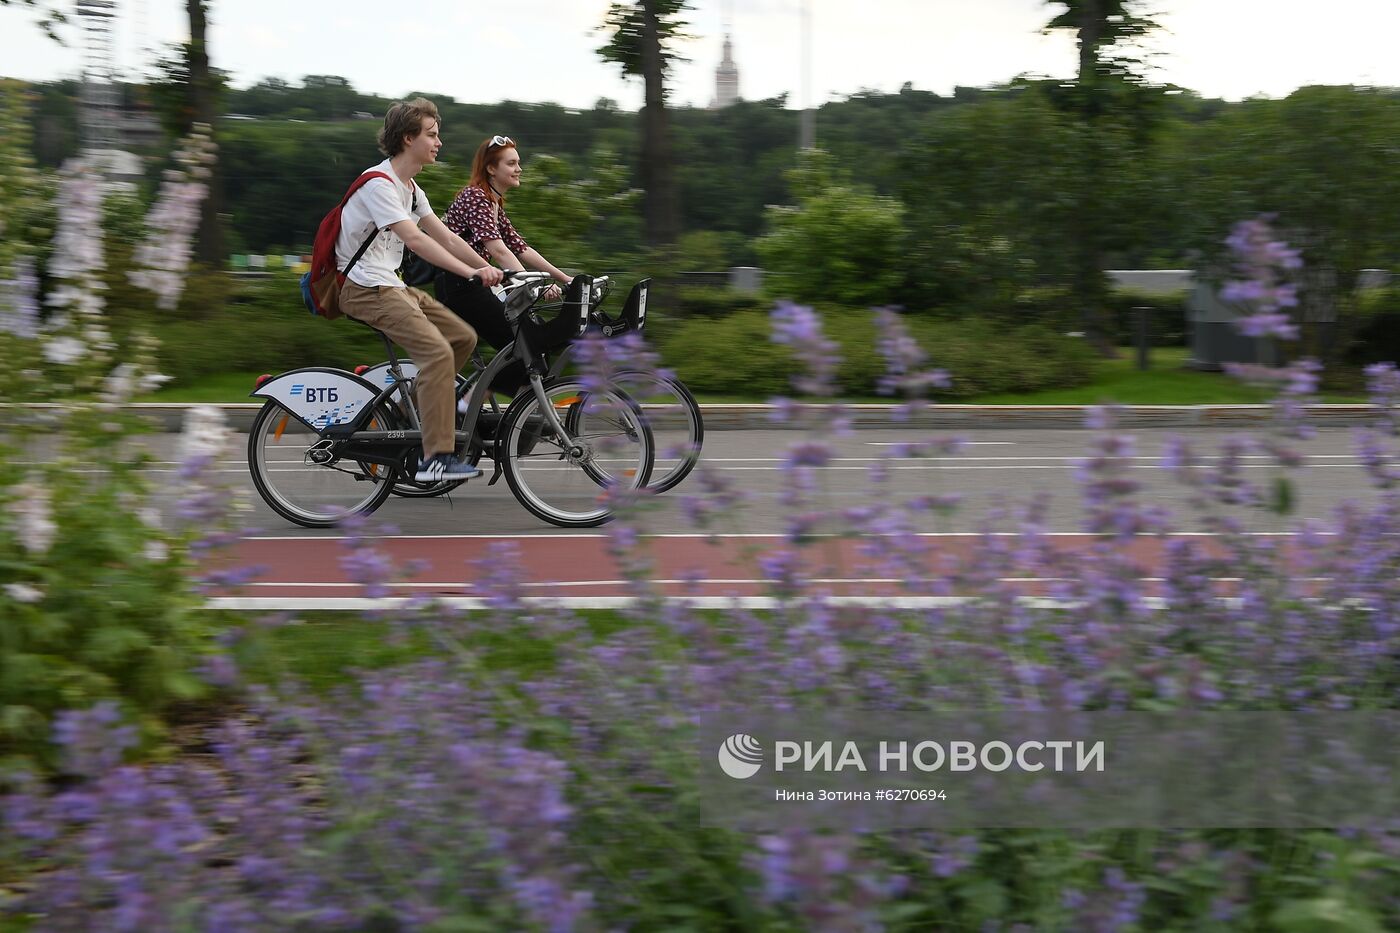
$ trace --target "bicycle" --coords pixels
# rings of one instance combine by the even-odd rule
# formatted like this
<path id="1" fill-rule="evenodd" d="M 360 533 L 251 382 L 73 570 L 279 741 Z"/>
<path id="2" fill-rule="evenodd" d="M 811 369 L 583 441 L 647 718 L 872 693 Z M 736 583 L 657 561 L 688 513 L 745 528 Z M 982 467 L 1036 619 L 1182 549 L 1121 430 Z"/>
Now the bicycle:
<path id="1" fill-rule="evenodd" d="M 504 475 L 514 496 L 533 515 L 560 527 L 594 527 L 612 518 L 611 490 L 636 491 L 646 486 L 653 467 L 655 443 L 639 404 L 618 387 L 588 388 L 580 378 L 549 376 L 542 358 L 583 334 L 589 319 L 587 302 L 566 303 L 559 315 L 546 322 L 532 311 L 550 281 L 546 273 L 510 273 L 506 312 L 516 338 L 460 390 L 469 401 L 455 436 L 473 463 L 488 455 L 496 465 L 488 486 Z M 295 370 L 258 382 L 251 395 L 266 399 L 249 433 L 248 461 L 254 484 L 263 500 L 281 517 L 307 527 L 332 527 L 352 514 L 368 514 L 381 506 L 397 485 L 428 487 L 413 480 L 421 453 L 421 429 L 410 377 L 406 377 L 388 336 L 376 330 L 386 346 L 390 383 L 382 388 L 354 373 L 320 366 Z M 486 397 L 495 374 L 515 360 L 527 365 L 531 391 L 518 393 L 504 412 L 489 413 Z"/>
<path id="2" fill-rule="evenodd" d="M 653 431 L 659 466 L 664 465 L 666 469 L 659 474 L 654 470 L 647 488 L 659 494 L 675 488 L 690 474 L 698 463 L 704 439 L 704 425 L 699 406 L 690 390 L 674 375 L 639 369 L 628 369 L 611 374 L 615 383 L 641 404 Z M 596 277 L 589 312 L 590 324 L 606 338 L 618 337 L 630 331 L 641 332 L 646 324 L 647 302 L 651 280 L 644 279 L 635 284 L 625 300 L 619 318 L 610 318 L 598 309 L 611 289 L 610 276 Z M 562 376 L 574 354 L 577 345 L 571 343 L 560 351 L 550 368 L 551 375 Z"/>
<path id="3" fill-rule="evenodd" d="M 653 371 L 628 369 L 612 374 L 613 383 L 641 405 L 653 435 L 656 458 L 647 488 L 659 494 L 673 489 L 689 475 L 698 463 L 704 439 L 704 423 L 698 403 L 685 385 L 675 376 Z M 635 284 L 628 294 L 619 317 L 611 318 L 600 310 L 601 303 L 611 291 L 611 278 L 605 275 L 591 279 L 588 288 L 588 324 L 607 338 L 614 338 L 631 331 L 640 333 L 645 325 L 650 279 L 644 279 Z M 441 495 L 456 487 L 461 481 L 450 480 L 431 485 L 397 483 L 392 494 L 409 498 Z M 575 353 L 576 343 L 570 342 L 558 352 L 548 366 L 548 378 L 562 378 Z M 481 376 L 486 368 L 479 354 L 474 354 L 474 372 L 468 377 L 459 376 L 459 400 Z M 387 363 L 371 367 L 356 367 L 370 380 L 386 378 Z M 493 412 L 497 404 L 493 392 L 486 396 Z"/>

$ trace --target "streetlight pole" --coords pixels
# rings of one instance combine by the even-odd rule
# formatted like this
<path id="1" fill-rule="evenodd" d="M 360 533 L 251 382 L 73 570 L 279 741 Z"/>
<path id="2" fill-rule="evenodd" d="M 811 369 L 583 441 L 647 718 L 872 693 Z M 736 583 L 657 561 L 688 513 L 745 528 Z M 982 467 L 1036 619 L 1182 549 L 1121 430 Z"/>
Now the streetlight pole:
<path id="1" fill-rule="evenodd" d="M 815 111 L 811 97 L 811 15 L 810 8 L 811 0 L 802 0 L 801 13 L 801 53 L 802 109 L 800 128 L 800 148 L 811 149 L 815 148 Z"/>

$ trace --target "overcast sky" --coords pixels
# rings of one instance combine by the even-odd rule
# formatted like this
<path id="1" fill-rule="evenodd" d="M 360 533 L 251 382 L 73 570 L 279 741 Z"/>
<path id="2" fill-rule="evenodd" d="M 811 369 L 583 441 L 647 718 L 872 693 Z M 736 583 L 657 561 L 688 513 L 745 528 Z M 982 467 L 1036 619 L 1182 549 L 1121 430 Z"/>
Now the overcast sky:
<path id="1" fill-rule="evenodd" d="M 447 94 L 462 102 L 553 101 L 572 107 L 589 107 L 600 97 L 611 97 L 629 110 L 641 105 L 640 83 L 625 81 L 595 54 L 607 0 L 417 0 L 390 4 L 361 0 L 212 0 L 209 42 L 212 60 L 242 88 L 268 75 L 298 82 L 306 74 L 343 74 L 359 90 L 390 97 L 417 90 Z M 905 82 L 946 95 L 953 87 L 994 85 L 1022 74 L 1070 76 L 1075 63 L 1072 37 L 1040 34 L 1053 9 L 1040 0 L 811 0 L 812 98 L 817 103 L 864 89 L 895 91 Z M 1393 0 L 1159 0 L 1150 7 L 1161 10 L 1156 77 L 1213 97 L 1284 96 L 1306 83 L 1400 85 L 1400 56 L 1394 49 L 1400 30 L 1400 2 Z M 685 55 L 673 78 L 673 98 L 681 104 L 709 104 L 726 18 L 730 19 L 742 97 L 759 100 L 787 92 L 793 105 L 801 104 L 801 0 L 694 0 Z M 23 7 L 0 7 L 0 75 L 38 80 L 78 75 L 81 40 L 75 28 L 64 30 L 69 46 L 55 46 L 32 24 L 37 14 Z M 136 77 L 150 60 L 149 50 L 188 38 L 183 0 L 118 0 L 117 66 L 127 77 Z"/>

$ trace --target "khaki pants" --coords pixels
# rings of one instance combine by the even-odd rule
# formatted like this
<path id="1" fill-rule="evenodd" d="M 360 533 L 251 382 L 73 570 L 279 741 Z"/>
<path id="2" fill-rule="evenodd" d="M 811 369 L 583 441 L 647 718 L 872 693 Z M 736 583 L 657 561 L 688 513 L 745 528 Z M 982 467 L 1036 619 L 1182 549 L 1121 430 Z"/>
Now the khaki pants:
<path id="1" fill-rule="evenodd" d="M 344 314 L 384 332 L 393 341 L 406 350 L 419 371 L 415 393 L 422 423 L 422 438 L 425 457 L 455 451 L 455 376 L 469 360 L 478 341 L 475 331 L 438 301 L 416 288 L 383 286 L 365 287 L 347 280 L 342 286 L 338 303 Z"/>

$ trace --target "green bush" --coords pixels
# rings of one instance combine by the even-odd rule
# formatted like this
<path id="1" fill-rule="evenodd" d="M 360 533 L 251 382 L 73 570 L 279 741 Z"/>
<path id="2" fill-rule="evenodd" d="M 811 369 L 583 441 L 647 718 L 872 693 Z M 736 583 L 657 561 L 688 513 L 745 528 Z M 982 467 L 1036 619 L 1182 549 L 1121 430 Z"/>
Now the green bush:
<path id="1" fill-rule="evenodd" d="M 667 310 L 683 317 L 697 316 L 712 318 L 721 317 L 743 311 L 756 311 L 766 309 L 770 303 L 758 296 L 737 292 L 727 287 L 683 286 L 674 287 L 673 298 L 666 302 Z"/>
<path id="2" fill-rule="evenodd" d="M 193 583 L 195 569 L 189 545 L 194 535 L 214 528 L 169 527 L 171 519 L 157 517 L 142 454 L 130 445 L 113 444 L 133 427 L 111 412 L 88 408 L 69 415 L 60 454 L 41 467 L 27 467 L 13 461 L 29 459 L 21 450 L 0 448 L 0 771 L 20 767 L 47 769 L 56 766 L 51 717 L 60 710 L 85 708 L 104 700 L 116 700 L 149 744 L 165 734 L 164 716 L 175 704 L 200 697 L 207 689 L 195 672 L 203 656 L 214 650 L 214 626 Z M 167 475 L 161 481 L 170 493 L 179 481 Z"/>
<path id="3" fill-rule="evenodd" d="M 952 321 L 910 316 L 907 320 L 912 334 L 929 355 L 930 365 L 949 371 L 954 385 L 937 395 L 946 401 L 994 392 L 1020 392 L 1088 384 L 1094 376 L 1095 359 L 1088 346 L 1040 324 L 1009 328 L 980 320 Z M 719 319 L 689 320 L 668 328 L 659 341 L 663 358 L 695 392 L 763 397 L 789 392 L 795 366 L 787 348 L 773 344 L 767 311 L 744 311 Z M 839 344 L 842 361 L 837 377 L 842 395 L 874 396 L 885 364 L 877 349 L 878 336 L 872 314 L 863 310 L 824 308 L 825 333 Z"/>
<path id="4" fill-rule="evenodd" d="M 675 260 L 680 272 L 723 272 L 732 266 L 745 264 L 751 260 L 752 243 L 741 234 L 730 231 L 701 230 L 688 232 L 681 235 L 675 249 Z"/>
<path id="5" fill-rule="evenodd" d="M 235 284 L 226 304 L 207 307 L 199 316 L 163 317 L 153 323 L 159 342 L 160 371 L 172 377 L 176 386 L 216 373 L 256 370 L 272 373 L 309 366 L 326 366 L 349 369 L 360 363 L 373 364 L 385 358 L 382 343 L 370 329 L 347 319 L 328 321 L 309 314 L 302 303 L 297 278 L 289 273 Z"/>
<path id="6" fill-rule="evenodd" d="M 818 151 L 804 152 L 798 167 L 787 173 L 789 188 L 797 195 L 797 206 L 771 206 L 766 210 L 768 232 L 754 244 L 761 264 L 767 270 L 769 295 L 807 302 L 827 301 L 858 307 L 902 303 L 909 274 L 908 237 L 903 203 L 852 183 L 835 170 L 828 154 Z"/>

